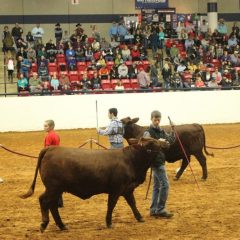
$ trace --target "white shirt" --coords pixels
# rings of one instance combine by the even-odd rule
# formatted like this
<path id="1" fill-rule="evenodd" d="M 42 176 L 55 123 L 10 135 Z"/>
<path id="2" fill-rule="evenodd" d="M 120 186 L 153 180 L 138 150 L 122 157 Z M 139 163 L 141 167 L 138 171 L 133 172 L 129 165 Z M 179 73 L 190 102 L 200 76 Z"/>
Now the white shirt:
<path id="1" fill-rule="evenodd" d="M 34 27 L 32 30 L 32 34 L 34 38 L 42 38 L 42 37 L 44 33 L 44 32 L 43 28 L 39 27 L 38 29 L 38 27 Z"/>
<path id="2" fill-rule="evenodd" d="M 14 70 L 14 64 L 13 60 L 9 59 L 8 61 L 7 68 L 9 70 Z"/>

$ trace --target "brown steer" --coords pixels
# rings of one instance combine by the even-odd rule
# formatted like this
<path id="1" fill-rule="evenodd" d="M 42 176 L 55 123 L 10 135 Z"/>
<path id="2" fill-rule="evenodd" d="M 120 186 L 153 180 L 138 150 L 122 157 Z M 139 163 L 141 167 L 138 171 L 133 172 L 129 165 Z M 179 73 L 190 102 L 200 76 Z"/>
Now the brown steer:
<path id="1" fill-rule="evenodd" d="M 206 154 L 213 156 L 213 154 L 208 153 L 206 149 L 205 140 L 205 134 L 204 130 L 202 126 L 198 124 L 187 124 L 183 125 L 175 126 L 175 130 L 176 130 L 183 145 L 190 162 L 191 155 L 194 155 L 200 164 L 202 168 L 202 180 L 206 180 L 208 175 L 207 170 L 206 158 L 203 153 L 203 149 Z M 186 168 L 188 164 L 188 162 L 177 140 L 176 140 L 174 144 L 170 146 L 170 148 L 165 152 L 166 158 L 166 162 L 173 163 L 179 160 L 183 159 L 180 170 L 176 173 L 175 180 L 179 179 Z M 121 120 L 124 125 L 124 131 L 125 129 L 124 137 L 127 141 L 131 138 L 135 138 L 140 139 L 143 135 L 147 128 L 145 127 L 141 127 L 135 123 L 140 119 L 138 118 L 131 119 L 130 116 Z M 163 128 L 168 132 L 170 129 L 168 126 Z"/>
<path id="2" fill-rule="evenodd" d="M 159 151 L 169 146 L 165 142 L 161 142 L 150 138 L 144 138 L 140 140 L 131 140 L 136 144 L 117 150 L 89 150 L 61 147 L 51 147 L 43 149 L 40 153 L 33 182 L 29 190 L 26 194 L 20 197 L 25 198 L 30 197 L 34 192 L 37 175 L 39 170 L 42 181 L 46 188 L 45 192 L 39 197 L 42 216 L 42 222 L 40 228 L 41 232 L 45 230 L 49 222 L 49 209 L 57 225 L 61 230 L 65 230 L 66 228 L 60 217 L 58 210 L 58 200 L 60 195 L 64 192 L 68 192 L 82 199 L 87 199 L 94 195 L 104 193 L 108 193 L 108 207 L 106 217 L 106 221 L 107 227 L 111 227 L 112 223 L 112 212 L 120 196 L 123 196 L 131 208 L 135 217 L 139 222 L 143 221 L 141 215 L 137 209 L 133 192 L 136 187 L 144 182 L 146 177 L 146 173 L 151 163 L 155 158 Z"/>

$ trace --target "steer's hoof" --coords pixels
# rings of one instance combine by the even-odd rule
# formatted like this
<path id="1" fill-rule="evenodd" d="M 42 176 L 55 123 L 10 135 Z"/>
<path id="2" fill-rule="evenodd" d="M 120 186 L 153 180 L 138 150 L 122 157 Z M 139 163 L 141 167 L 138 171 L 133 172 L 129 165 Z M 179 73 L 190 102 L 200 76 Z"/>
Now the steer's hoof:
<path id="1" fill-rule="evenodd" d="M 146 221 L 142 218 L 141 218 L 137 220 L 139 221 L 138 222 L 142 223 Z"/>

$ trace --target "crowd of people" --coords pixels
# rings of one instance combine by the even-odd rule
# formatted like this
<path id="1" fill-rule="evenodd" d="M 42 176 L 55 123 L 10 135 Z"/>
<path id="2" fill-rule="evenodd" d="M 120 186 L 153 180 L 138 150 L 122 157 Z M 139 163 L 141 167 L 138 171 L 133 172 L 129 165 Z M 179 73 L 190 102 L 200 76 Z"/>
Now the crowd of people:
<path id="1" fill-rule="evenodd" d="M 139 89 L 149 89 L 161 87 L 166 89 L 177 88 L 227 87 L 238 86 L 240 79 L 240 65 L 239 28 L 235 22 L 229 36 L 224 22 L 221 18 L 217 29 L 212 33 L 204 20 L 198 29 L 192 22 L 180 23 L 176 29 L 177 39 L 166 39 L 164 25 L 156 23 L 148 24 L 144 22 L 137 25 L 132 24 L 128 29 L 122 21 L 113 23 L 109 30 L 109 41 L 101 37 L 95 26 L 92 26 L 92 36 L 87 36 L 80 23 L 76 25 L 75 30 L 70 36 L 67 31 L 63 31 L 60 24 L 56 24 L 54 29 L 55 41 L 51 39 L 44 45 L 43 40 L 44 30 L 38 23 L 24 38 L 22 29 L 17 22 L 11 31 L 5 25 L 2 37 L 8 73 L 8 81 L 13 83 L 14 72 L 18 79 L 18 91 L 40 92 L 61 91 L 69 93 L 74 90 L 81 90 L 88 91 L 102 88 L 102 80 L 118 80 L 115 85 L 111 85 L 112 89 L 125 90 L 121 79 L 137 79 Z"/>

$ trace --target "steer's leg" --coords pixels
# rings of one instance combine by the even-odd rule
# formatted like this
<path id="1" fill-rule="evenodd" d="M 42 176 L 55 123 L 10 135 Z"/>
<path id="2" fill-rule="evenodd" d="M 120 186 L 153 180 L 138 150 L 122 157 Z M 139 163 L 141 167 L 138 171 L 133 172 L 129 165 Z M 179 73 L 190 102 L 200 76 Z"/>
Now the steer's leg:
<path id="1" fill-rule="evenodd" d="M 141 215 L 136 206 L 136 203 L 135 198 L 133 192 L 132 192 L 125 194 L 124 197 L 131 208 L 134 215 L 137 221 L 141 222 L 145 222 L 144 221 Z"/>
<path id="2" fill-rule="evenodd" d="M 47 200 L 47 192 L 44 192 L 41 196 L 40 194 L 39 201 L 41 210 L 42 218 L 42 222 L 40 226 L 40 231 L 42 232 L 47 228 L 49 221 L 49 208 Z"/>
<path id="3" fill-rule="evenodd" d="M 109 194 L 108 197 L 108 207 L 106 217 L 106 224 L 108 228 L 111 228 L 112 226 L 112 214 L 113 210 L 116 205 L 117 202 L 119 198 L 119 195 L 117 194 Z"/>
<path id="4" fill-rule="evenodd" d="M 50 210 L 56 224 L 60 229 L 61 230 L 67 230 L 67 229 L 64 223 L 63 223 L 59 214 L 58 207 L 58 201 L 61 194 L 62 193 L 58 194 L 55 193 L 51 200 L 50 205 Z"/>
<path id="5" fill-rule="evenodd" d="M 202 168 L 202 179 L 205 180 L 206 180 L 208 175 L 207 170 L 206 158 L 202 151 L 194 155 L 199 162 Z"/>
<path id="6" fill-rule="evenodd" d="M 174 178 L 174 180 L 178 180 L 181 176 L 188 165 L 188 162 L 186 158 L 183 158 L 181 166 L 179 170 Z M 190 156 L 191 155 L 187 156 L 189 161 L 190 161 Z"/>

